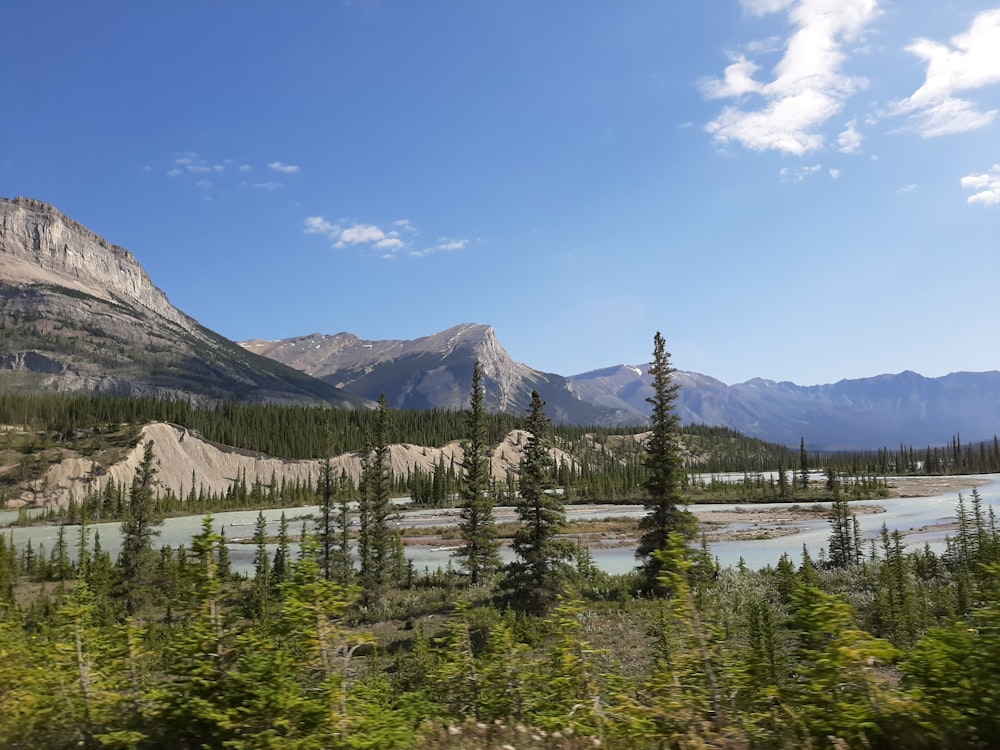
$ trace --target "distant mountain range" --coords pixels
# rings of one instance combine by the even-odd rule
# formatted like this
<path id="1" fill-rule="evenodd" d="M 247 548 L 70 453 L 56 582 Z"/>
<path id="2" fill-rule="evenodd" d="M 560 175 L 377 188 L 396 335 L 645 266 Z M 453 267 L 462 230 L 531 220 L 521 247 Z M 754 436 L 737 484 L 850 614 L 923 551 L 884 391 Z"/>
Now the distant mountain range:
<path id="1" fill-rule="evenodd" d="M 509 358 L 489 325 L 465 324 L 416 340 L 366 341 L 350 333 L 318 334 L 275 341 L 230 342 L 173 307 L 129 252 L 110 243 L 45 203 L 25 198 L 0 199 L 0 389 L 80 391 L 190 399 L 205 403 L 223 400 L 368 406 L 384 392 L 394 407 L 458 409 L 466 406 L 474 360 L 483 363 L 487 406 L 494 410 L 525 412 L 533 388 L 546 400 L 549 417 L 558 422 L 600 425 L 643 425 L 649 414 L 650 379 L 647 364 L 614 366 L 572 376 L 541 372 Z M 1000 432 L 1000 372 L 956 373 L 932 380 L 911 372 L 812 386 L 757 379 L 731 386 L 705 375 L 679 371 L 678 413 L 683 422 L 727 426 L 759 439 L 796 446 L 803 437 L 811 450 L 845 450 L 904 445 L 942 445 L 959 433 L 965 442 L 990 439 Z"/>

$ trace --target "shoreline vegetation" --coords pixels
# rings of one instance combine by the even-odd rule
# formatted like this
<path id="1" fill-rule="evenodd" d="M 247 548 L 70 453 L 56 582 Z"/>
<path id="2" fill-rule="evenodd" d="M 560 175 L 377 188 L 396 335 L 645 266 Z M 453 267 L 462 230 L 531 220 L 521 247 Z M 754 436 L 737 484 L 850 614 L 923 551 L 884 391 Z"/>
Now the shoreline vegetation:
<path id="1" fill-rule="evenodd" d="M 732 446 L 730 432 L 677 432 L 669 360 L 658 333 L 654 354 L 659 410 L 645 448 L 633 437 L 562 433 L 549 428 L 540 396 L 533 392 L 530 420 L 502 438 L 499 457 L 474 407 L 449 450 L 392 444 L 404 419 L 416 435 L 417 414 L 394 414 L 382 398 L 356 468 L 323 459 L 319 478 L 305 461 L 295 482 L 245 470 L 240 462 L 270 459 L 216 451 L 189 432 L 161 424 L 153 436 L 136 425 L 107 432 L 60 430 L 63 448 L 51 445 L 52 433 L 0 435 L 13 480 L 33 482 L 36 500 L 46 499 L 43 478 L 69 444 L 106 441 L 118 457 L 129 455 L 128 475 L 64 507 L 58 521 L 87 520 L 73 529 L 62 524 L 44 541 L 0 532 L 0 745 L 7 747 L 262 750 L 535 749 L 810 748 L 987 749 L 1000 734 L 995 702 L 1000 640 L 1000 538 L 996 491 L 977 492 L 1000 471 L 1000 446 L 953 446 L 951 450 L 823 457 L 781 450 L 762 461 L 747 441 L 712 468 L 685 465 L 680 439 Z M 790 546 L 773 565 L 721 564 L 711 551 L 712 541 L 771 538 L 803 528 L 816 543 Z M 940 545 L 919 544 L 879 522 L 922 495 L 933 512 L 905 518 L 938 519 L 950 493 L 958 493 L 954 516 L 941 524 L 955 533 Z M 641 564 L 621 573 L 599 568 L 596 545 L 633 545 Z M 447 566 L 421 570 L 406 555 L 407 542 L 450 553 Z M 952 475 L 913 476 L 935 457 L 947 459 Z M 401 524 L 392 500 L 412 493 L 416 510 Z M 490 476 L 491 459 L 522 466 L 519 476 Z M 189 535 L 189 521 L 162 523 L 184 509 L 202 528 Z M 398 461 L 405 453 L 425 461 L 419 474 Z M 196 466 L 187 451 L 202 451 L 212 460 Z M 437 414 L 453 435 L 457 417 Z M 249 549 L 230 545 L 252 533 Z M 95 526 L 122 517 L 120 529 Z"/>

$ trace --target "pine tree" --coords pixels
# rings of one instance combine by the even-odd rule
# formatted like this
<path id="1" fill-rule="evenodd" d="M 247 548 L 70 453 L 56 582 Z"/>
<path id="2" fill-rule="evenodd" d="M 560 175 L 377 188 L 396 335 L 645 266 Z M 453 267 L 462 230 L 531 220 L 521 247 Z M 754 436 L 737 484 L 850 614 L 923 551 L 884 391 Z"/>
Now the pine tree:
<path id="1" fill-rule="evenodd" d="M 390 450 L 387 442 L 389 425 L 389 411 L 388 400 L 383 392 L 379 402 L 377 418 L 374 424 L 368 450 L 363 460 L 361 496 L 359 502 L 359 528 L 360 581 L 366 596 L 371 597 L 388 583 L 391 570 L 391 557 L 393 546 L 393 531 L 389 525 L 393 514 L 391 502 L 392 476 Z"/>
<path id="2" fill-rule="evenodd" d="M 500 568 L 501 562 L 493 515 L 493 499 L 489 489 L 491 476 L 489 451 L 486 435 L 484 393 L 481 365 L 477 359 L 473 368 L 470 408 L 466 421 L 466 439 L 463 443 L 463 459 L 460 486 L 460 494 L 462 499 L 460 529 L 465 542 L 455 555 L 461 559 L 473 585 L 477 585 L 492 575 Z"/>
<path id="3" fill-rule="evenodd" d="M 254 565 L 255 571 L 251 596 L 251 605 L 255 614 L 262 620 L 267 620 L 270 596 L 272 588 L 272 571 L 271 560 L 267 548 L 267 536 L 266 521 L 263 511 L 259 511 L 256 521 L 254 534 L 252 540 L 255 546 Z"/>
<path id="4" fill-rule="evenodd" d="M 336 544 L 334 514 L 335 480 L 331 463 L 329 457 L 320 462 L 320 473 L 318 485 L 319 495 L 319 517 L 316 524 L 316 536 L 318 543 L 319 564 L 324 578 L 330 581 L 333 577 L 332 561 L 334 548 Z"/>
<path id="5" fill-rule="evenodd" d="M 644 483 L 647 514 L 640 523 L 643 533 L 637 546 L 636 555 L 641 561 L 646 585 L 650 588 L 657 588 L 661 564 L 656 552 L 665 548 L 671 533 L 678 532 L 690 537 L 696 528 L 693 516 L 681 506 L 683 502 L 681 488 L 684 477 L 683 461 L 679 442 L 680 420 L 673 408 L 680 385 L 672 379 L 675 371 L 670 362 L 670 354 L 666 351 L 664 338 L 658 331 L 654 338 L 653 360 L 648 371 L 653 377 L 653 396 L 646 400 L 652 405 L 651 433 L 645 444 L 644 464 L 646 471 Z"/>
<path id="6" fill-rule="evenodd" d="M 533 391 L 526 427 L 529 436 L 524 448 L 521 466 L 517 510 L 521 526 L 515 534 L 512 545 L 518 559 L 509 565 L 504 587 L 511 592 L 513 603 L 521 610 L 533 613 L 540 613 L 553 603 L 560 592 L 567 574 L 566 562 L 572 555 L 571 546 L 555 538 L 565 527 L 565 514 L 562 502 L 558 495 L 552 492 L 554 464 L 549 448 L 549 421 L 544 411 L 544 404 L 537 391 Z"/>
<path id="7" fill-rule="evenodd" d="M 805 447 L 804 438 L 800 438 L 800 454 L 799 479 L 802 490 L 807 490 L 809 481 L 809 472 L 808 455 Z"/>
<path id="8" fill-rule="evenodd" d="M 853 564 L 858 560 L 859 552 L 855 545 L 855 537 L 852 524 L 853 514 L 845 497 L 837 491 L 828 518 L 831 530 L 828 540 L 828 545 L 830 565 L 835 568 L 842 568 Z"/>
<path id="9" fill-rule="evenodd" d="M 154 498 L 157 471 L 154 461 L 154 444 L 152 439 L 145 444 L 143 457 L 136 471 L 129 494 L 129 500 L 121 527 L 122 547 L 118 561 L 121 587 L 126 613 L 131 615 L 141 610 L 153 596 L 156 561 L 152 545 L 153 537 L 159 534 L 158 528 L 163 522 L 154 517 Z"/>

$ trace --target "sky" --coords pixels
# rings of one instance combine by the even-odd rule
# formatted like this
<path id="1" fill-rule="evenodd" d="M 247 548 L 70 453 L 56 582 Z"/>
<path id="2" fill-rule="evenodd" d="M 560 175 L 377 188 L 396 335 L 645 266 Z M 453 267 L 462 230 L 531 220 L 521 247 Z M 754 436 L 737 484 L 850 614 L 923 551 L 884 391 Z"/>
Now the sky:
<path id="1" fill-rule="evenodd" d="M 758 377 L 810 385 L 912 370 L 929 377 L 1000 368 L 1000 1 L 892 0 L 353 0 L 49 1 L 7 4 L 0 27 L 0 196 L 40 198 L 134 255 L 175 306 L 231 340 L 270 339 L 346 331 L 365 339 L 413 339 L 468 322 L 491 325 L 510 356 L 537 369 L 567 375 L 651 358 L 655 331 L 663 332 L 674 367 L 737 383 Z"/>

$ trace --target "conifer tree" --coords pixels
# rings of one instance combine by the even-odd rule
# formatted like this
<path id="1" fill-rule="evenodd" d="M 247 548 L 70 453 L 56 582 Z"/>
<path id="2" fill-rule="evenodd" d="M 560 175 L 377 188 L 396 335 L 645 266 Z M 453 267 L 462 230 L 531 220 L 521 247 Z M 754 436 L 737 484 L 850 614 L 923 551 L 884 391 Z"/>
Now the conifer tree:
<path id="1" fill-rule="evenodd" d="M 799 480 L 801 484 L 801 488 L 804 490 L 808 490 L 809 476 L 808 454 L 805 447 L 804 438 L 800 438 L 800 451 Z"/>
<path id="2" fill-rule="evenodd" d="M 127 615 L 131 615 L 140 610 L 152 596 L 155 589 L 153 582 L 156 570 L 156 560 L 152 546 L 153 537 L 159 534 L 158 528 L 163 522 L 154 516 L 154 499 L 157 469 L 154 462 L 154 444 L 151 439 L 145 446 L 142 460 L 137 468 L 131 487 L 124 520 L 121 525 L 122 547 L 118 561 L 123 598 Z"/>
<path id="3" fill-rule="evenodd" d="M 333 553 L 336 542 L 335 535 L 334 505 L 336 481 L 333 474 L 333 469 L 329 458 L 324 458 L 320 464 L 320 474 L 318 483 L 319 497 L 319 518 L 316 525 L 316 537 L 318 544 L 319 563 L 323 576 L 326 580 L 331 580 L 333 576 Z"/>
<path id="4" fill-rule="evenodd" d="M 389 425 L 389 411 L 388 400 L 383 392 L 379 401 L 377 418 L 374 424 L 368 450 L 363 460 L 361 495 L 359 501 L 359 534 L 360 582 L 367 597 L 376 593 L 388 583 L 391 570 L 391 558 L 393 547 L 393 530 L 389 527 L 392 516 L 391 493 L 393 484 L 390 451 L 387 441 Z"/>
<path id="5" fill-rule="evenodd" d="M 657 588 L 661 564 L 656 552 L 665 548 L 671 533 L 677 532 L 690 537 L 696 528 L 693 516 L 682 507 L 683 499 L 681 488 L 684 476 L 684 469 L 679 440 L 680 420 L 673 408 L 680 385 L 673 378 L 675 371 L 671 364 L 663 336 L 658 331 L 654 337 L 653 360 L 648 371 L 653 377 L 653 395 L 646 400 L 652 405 L 650 435 L 645 444 L 644 464 L 646 471 L 644 483 L 647 514 L 639 524 L 643 532 L 637 546 L 636 555 L 640 560 L 646 585 L 650 588 Z"/>
<path id="6" fill-rule="evenodd" d="M 521 526 L 515 534 L 512 545 L 518 559 L 509 565 L 504 587 L 511 592 L 513 602 L 518 608 L 531 613 L 540 613 L 553 603 L 560 592 L 568 572 L 566 561 L 571 557 L 572 550 L 569 544 L 555 539 L 565 527 L 565 514 L 561 498 L 552 492 L 554 463 L 550 452 L 549 439 L 550 423 L 544 411 L 544 404 L 537 391 L 533 391 L 526 427 L 529 435 L 523 451 L 520 474 L 517 512 Z"/>
<path id="7" fill-rule="evenodd" d="M 460 494 L 462 499 L 460 529 L 465 542 L 455 555 L 461 559 L 473 585 L 477 585 L 492 575 L 500 568 L 501 562 L 493 515 L 493 497 L 489 491 L 491 475 L 489 450 L 486 436 L 484 390 L 481 365 L 478 360 L 474 363 L 470 399 L 470 408 L 466 421 L 466 439 L 463 443 L 463 459 L 460 483 Z"/>

